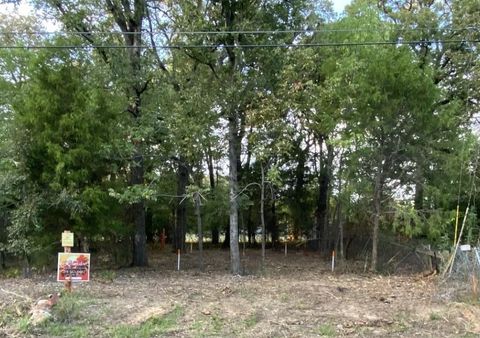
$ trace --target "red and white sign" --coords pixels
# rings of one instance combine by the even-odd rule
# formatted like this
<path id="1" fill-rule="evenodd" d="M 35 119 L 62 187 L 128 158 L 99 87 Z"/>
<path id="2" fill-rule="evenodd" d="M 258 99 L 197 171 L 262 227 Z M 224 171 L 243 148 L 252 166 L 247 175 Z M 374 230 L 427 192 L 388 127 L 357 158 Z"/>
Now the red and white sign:
<path id="1" fill-rule="evenodd" d="M 71 280 L 73 282 L 84 282 L 90 280 L 90 253 L 59 253 L 58 258 L 57 281 L 67 281 Z"/>

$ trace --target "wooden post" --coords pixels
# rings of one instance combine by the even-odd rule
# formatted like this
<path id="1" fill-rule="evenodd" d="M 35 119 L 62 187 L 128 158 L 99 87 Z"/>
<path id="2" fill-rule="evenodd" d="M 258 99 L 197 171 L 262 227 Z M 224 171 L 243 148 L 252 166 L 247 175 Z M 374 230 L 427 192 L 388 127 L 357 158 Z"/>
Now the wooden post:
<path id="1" fill-rule="evenodd" d="M 62 234 L 62 244 L 65 253 L 71 253 L 71 248 L 73 247 L 74 239 L 74 235 L 72 232 L 68 231 L 64 231 Z M 72 283 L 71 276 L 66 277 L 67 279 L 64 284 L 65 286 L 65 290 L 68 292 L 72 292 Z"/>

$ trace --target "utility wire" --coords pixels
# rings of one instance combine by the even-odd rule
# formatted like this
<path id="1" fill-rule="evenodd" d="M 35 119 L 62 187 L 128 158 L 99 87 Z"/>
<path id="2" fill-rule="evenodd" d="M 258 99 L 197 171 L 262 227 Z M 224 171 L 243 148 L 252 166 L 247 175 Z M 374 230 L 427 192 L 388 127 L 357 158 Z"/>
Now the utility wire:
<path id="1" fill-rule="evenodd" d="M 434 30 L 429 28 L 396 28 L 379 30 L 378 28 L 365 28 L 363 29 L 303 29 L 281 30 L 242 30 L 220 31 L 209 31 L 205 30 L 195 31 L 169 31 L 172 33 L 178 35 L 213 35 L 236 34 L 252 34 L 256 35 L 269 34 L 298 34 L 341 32 L 349 33 L 376 31 L 377 32 L 417 32 Z M 0 35 L 85 35 L 138 35 L 146 33 L 156 35 L 164 34 L 164 31 L 150 31 L 144 30 L 139 32 L 105 31 L 33 31 L 29 32 L 11 31 L 4 31 L 0 32 Z M 480 30 L 480 26 L 466 26 L 468 27 L 438 29 L 437 32 L 476 31 Z"/>
<path id="2" fill-rule="evenodd" d="M 453 39 L 449 40 L 409 40 L 387 41 L 374 41 L 352 42 L 331 42 L 309 43 L 297 43 L 281 44 L 277 43 L 267 44 L 197 44 L 191 45 L 187 44 L 183 45 L 178 44 L 170 45 L 157 45 L 156 49 L 204 49 L 227 48 L 241 48 L 247 49 L 260 48 L 292 48 L 325 47 L 346 47 L 369 46 L 380 46 L 393 45 L 395 46 L 417 44 L 430 44 L 439 45 L 465 43 L 470 44 L 478 44 L 480 39 L 464 40 L 466 39 Z M 153 49 L 153 46 L 143 45 L 135 46 L 113 45 L 29 45 L 0 45 L 0 49 L 93 49 L 99 48 L 104 49 Z"/>

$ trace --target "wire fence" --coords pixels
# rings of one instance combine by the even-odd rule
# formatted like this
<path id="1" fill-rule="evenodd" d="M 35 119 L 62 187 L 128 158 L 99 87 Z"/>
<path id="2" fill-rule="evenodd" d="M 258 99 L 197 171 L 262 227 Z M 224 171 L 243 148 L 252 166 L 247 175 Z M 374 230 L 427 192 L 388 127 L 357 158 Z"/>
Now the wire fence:
<path id="1" fill-rule="evenodd" d="M 438 296 L 443 299 L 451 300 L 470 301 L 478 301 L 478 294 L 480 275 L 480 249 L 476 247 L 471 247 L 468 245 L 459 246 L 454 255 L 451 265 L 446 267 L 446 269 L 442 275 L 442 279 L 440 282 Z"/>

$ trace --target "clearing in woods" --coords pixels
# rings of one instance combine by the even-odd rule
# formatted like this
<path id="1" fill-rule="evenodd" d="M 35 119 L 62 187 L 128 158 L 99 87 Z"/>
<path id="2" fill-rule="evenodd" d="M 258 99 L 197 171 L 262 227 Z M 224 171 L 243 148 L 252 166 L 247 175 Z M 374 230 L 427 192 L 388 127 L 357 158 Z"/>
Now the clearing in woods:
<path id="1" fill-rule="evenodd" d="M 227 251 L 211 250 L 205 252 L 206 272 L 200 273 L 196 270 L 197 259 L 196 252 L 182 256 L 182 271 L 177 271 L 175 254 L 165 251 L 151 255 L 150 267 L 146 269 L 93 270 L 91 282 L 76 286 L 72 294 L 62 296 L 53 310 L 53 317 L 45 323 L 35 327 L 29 324 L 28 311 L 35 300 L 50 293 L 62 290 L 63 286 L 55 281 L 55 275 L 40 275 L 30 279 L 0 279 L 0 336 L 17 337 L 43 336 L 52 337 L 320 337 L 414 337 L 475 337 L 480 335 L 480 309 L 475 299 L 454 300 L 442 297 L 437 277 L 426 278 L 419 275 L 379 275 L 350 272 L 330 272 L 330 263 L 322 260 L 317 255 L 289 254 L 287 258 L 281 253 L 268 251 L 265 269 L 260 271 L 260 251 L 248 250 L 242 260 L 248 271 L 245 276 L 233 276 L 228 273 L 229 255 Z"/>

